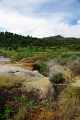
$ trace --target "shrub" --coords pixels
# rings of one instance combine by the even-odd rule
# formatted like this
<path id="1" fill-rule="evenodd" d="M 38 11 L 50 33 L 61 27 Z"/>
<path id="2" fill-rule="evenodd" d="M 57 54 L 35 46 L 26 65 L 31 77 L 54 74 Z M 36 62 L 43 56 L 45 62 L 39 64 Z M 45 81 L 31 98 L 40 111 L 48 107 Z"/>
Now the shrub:
<path id="1" fill-rule="evenodd" d="M 51 79 L 50 77 L 51 82 L 53 82 L 57 84 L 58 83 L 62 83 L 63 82 L 63 78 L 61 73 L 56 73 L 58 74 L 54 74 L 52 77 Z"/>
<path id="2" fill-rule="evenodd" d="M 40 68 L 39 72 L 42 74 L 44 74 L 46 77 L 47 73 L 48 75 L 49 69 L 46 62 L 42 60 L 38 60 L 38 64 Z"/>
<path id="3" fill-rule="evenodd" d="M 32 117 L 31 114 L 36 108 L 35 104 L 31 101 L 30 102 L 26 96 L 21 96 L 19 97 L 14 98 L 16 99 L 10 100 L 8 98 L 8 100 L 4 98 L 5 99 L 4 103 L 3 101 L 2 102 L 0 101 L 0 120 L 25 120 L 23 119 L 28 120 Z M 0 99 L 1 100 L 4 100 L 2 99 Z"/>
<path id="4" fill-rule="evenodd" d="M 4 116 L 3 114 L 2 117 L 4 119 L 8 119 L 10 115 L 10 114 L 14 112 L 11 107 L 12 106 L 10 106 L 7 104 L 5 104 Z"/>

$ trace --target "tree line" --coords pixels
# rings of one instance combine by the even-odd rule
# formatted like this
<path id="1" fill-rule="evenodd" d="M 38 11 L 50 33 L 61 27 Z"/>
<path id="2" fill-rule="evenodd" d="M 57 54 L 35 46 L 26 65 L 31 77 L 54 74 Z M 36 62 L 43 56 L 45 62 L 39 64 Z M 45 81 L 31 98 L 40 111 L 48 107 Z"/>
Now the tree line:
<path id="1" fill-rule="evenodd" d="M 64 48 L 65 47 L 69 49 L 69 50 L 78 51 L 80 50 L 80 38 L 75 38 L 71 37 L 73 38 L 69 37 L 71 38 L 66 38 L 59 35 L 55 36 L 40 38 L 34 37 L 27 35 L 29 36 L 24 36 L 16 34 L 11 33 L 6 31 L 7 32 L 0 32 L 0 47 L 5 47 L 6 49 L 8 48 L 13 49 L 17 49 L 19 47 L 29 47 L 27 46 L 32 47 L 42 47 L 44 50 L 47 46 L 47 48 L 54 48 L 54 50 L 58 49 L 62 47 Z"/>

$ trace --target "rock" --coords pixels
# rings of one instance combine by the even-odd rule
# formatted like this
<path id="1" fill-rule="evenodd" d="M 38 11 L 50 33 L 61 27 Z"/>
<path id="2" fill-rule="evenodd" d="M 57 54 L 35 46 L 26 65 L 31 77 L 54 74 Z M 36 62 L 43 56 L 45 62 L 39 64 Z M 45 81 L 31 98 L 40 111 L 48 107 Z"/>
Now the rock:
<path id="1" fill-rule="evenodd" d="M 20 79 L 25 81 L 26 79 L 26 82 L 32 81 L 36 81 L 36 80 L 41 78 L 44 77 L 44 76 L 40 74 L 36 69 L 36 71 L 32 71 L 19 67 L 11 65 L 5 64 L 6 65 L 1 65 L 0 68 L 0 76 L 9 75 L 11 75 L 15 77 L 15 76 L 19 78 Z"/>
<path id="2" fill-rule="evenodd" d="M 42 77 L 44 78 L 41 78 L 38 80 L 34 82 L 29 82 L 24 84 L 23 82 L 23 90 L 22 88 L 23 93 L 27 94 L 26 93 L 26 92 L 30 93 L 29 96 L 29 98 L 35 100 L 33 101 L 39 102 L 44 100 L 48 101 L 49 100 L 54 99 L 54 89 L 51 83 L 47 77 Z"/>
<path id="3" fill-rule="evenodd" d="M 45 77 L 42 75 L 37 71 L 32 71 L 22 68 L 10 65 L 1 65 L 0 68 L 0 76 L 2 76 L 9 75 L 14 77 L 14 78 L 16 77 L 21 80 L 21 82 L 20 86 L 15 87 L 11 88 L 5 90 L 5 88 L 1 90 L 0 91 L 0 95 L 3 97 L 8 97 L 10 99 L 14 99 L 15 97 L 24 96 L 22 95 L 28 96 L 29 100 L 33 101 L 34 102 L 42 102 L 43 100 L 47 100 L 46 101 L 54 98 L 54 90 L 53 86 L 47 77 Z"/>

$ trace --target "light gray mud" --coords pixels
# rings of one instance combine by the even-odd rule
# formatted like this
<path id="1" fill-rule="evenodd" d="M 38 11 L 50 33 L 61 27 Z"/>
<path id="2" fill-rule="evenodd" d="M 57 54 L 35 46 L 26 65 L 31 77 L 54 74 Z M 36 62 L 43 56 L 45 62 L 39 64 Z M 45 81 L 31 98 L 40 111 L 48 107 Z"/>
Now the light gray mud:
<path id="1" fill-rule="evenodd" d="M 6 62 L 11 61 L 10 58 L 4 57 L 5 56 L 0 56 L 0 64 Z"/>

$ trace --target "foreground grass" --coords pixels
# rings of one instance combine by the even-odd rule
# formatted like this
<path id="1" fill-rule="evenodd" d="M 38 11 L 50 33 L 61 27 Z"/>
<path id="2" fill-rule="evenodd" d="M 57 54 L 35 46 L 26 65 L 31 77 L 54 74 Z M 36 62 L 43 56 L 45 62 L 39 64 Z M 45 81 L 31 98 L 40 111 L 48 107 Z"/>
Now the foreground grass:
<path id="1" fill-rule="evenodd" d="M 79 86 L 75 87 L 71 86 L 69 86 L 64 90 L 66 91 L 62 92 L 58 99 L 58 110 L 61 111 L 61 119 L 64 120 L 80 120 L 80 87 Z"/>
<path id="2" fill-rule="evenodd" d="M 69 86 L 58 96 L 57 100 L 54 101 L 52 100 L 46 102 L 45 100 L 43 103 L 37 104 L 31 102 L 31 100 L 30 102 L 26 96 L 18 96 L 14 98 L 16 99 L 12 100 L 5 100 L 1 102 L 0 100 L 0 120 L 80 120 L 80 87 L 75 87 Z"/>

